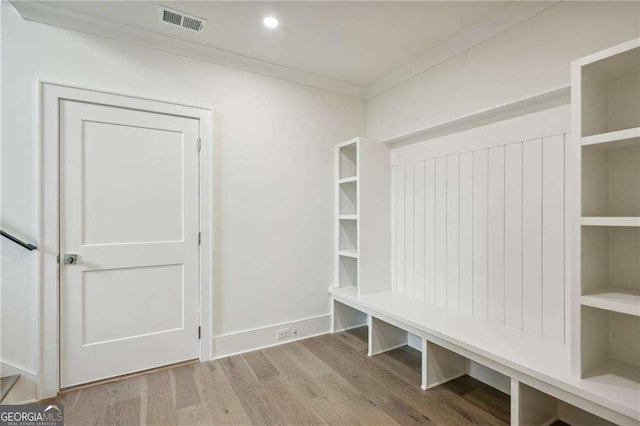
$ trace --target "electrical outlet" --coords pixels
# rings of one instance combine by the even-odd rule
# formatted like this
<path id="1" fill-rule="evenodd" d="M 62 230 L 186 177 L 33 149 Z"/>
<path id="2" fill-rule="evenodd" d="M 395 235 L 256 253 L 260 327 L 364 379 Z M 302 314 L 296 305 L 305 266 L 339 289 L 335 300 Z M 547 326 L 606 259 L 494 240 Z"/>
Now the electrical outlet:
<path id="1" fill-rule="evenodd" d="M 290 328 L 285 328 L 283 329 L 277 330 L 277 339 L 279 340 L 291 337 L 291 332 Z"/>

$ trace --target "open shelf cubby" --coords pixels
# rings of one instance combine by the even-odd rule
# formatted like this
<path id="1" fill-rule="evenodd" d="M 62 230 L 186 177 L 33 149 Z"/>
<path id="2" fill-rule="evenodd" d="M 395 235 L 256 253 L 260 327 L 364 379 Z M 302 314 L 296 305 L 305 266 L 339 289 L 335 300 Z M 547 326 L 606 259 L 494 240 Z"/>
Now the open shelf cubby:
<path id="1" fill-rule="evenodd" d="M 586 137 L 640 127 L 640 48 L 634 48 L 582 66 L 582 112 L 581 116 L 582 136 Z"/>
<path id="2" fill-rule="evenodd" d="M 357 176 L 357 142 L 353 141 L 355 142 L 339 147 L 339 179 L 343 179 L 355 177 Z"/>
<path id="3" fill-rule="evenodd" d="M 582 227 L 582 290 L 581 305 L 589 306 L 640 317 L 640 228 L 602 227 Z"/>
<path id="4" fill-rule="evenodd" d="M 640 317 L 587 306 L 583 306 L 581 311 L 582 331 L 582 356 L 583 378 L 588 379 L 599 378 L 606 376 L 610 382 L 614 382 L 621 386 L 640 386 L 640 338 Z"/>
<path id="5" fill-rule="evenodd" d="M 339 220 L 339 251 L 357 251 L 357 221 L 351 220 Z"/>
<path id="6" fill-rule="evenodd" d="M 622 141 L 584 146 L 582 148 L 582 217 L 624 217 L 633 219 L 640 217 L 640 138 Z"/>
<path id="7" fill-rule="evenodd" d="M 339 215 L 357 215 L 357 181 L 349 181 L 351 182 L 343 183 L 339 184 L 339 201 Z"/>
<path id="8" fill-rule="evenodd" d="M 358 276 L 357 269 L 357 259 L 351 257 L 345 256 L 339 256 L 338 263 L 338 286 L 342 288 L 349 287 L 357 287 Z"/>

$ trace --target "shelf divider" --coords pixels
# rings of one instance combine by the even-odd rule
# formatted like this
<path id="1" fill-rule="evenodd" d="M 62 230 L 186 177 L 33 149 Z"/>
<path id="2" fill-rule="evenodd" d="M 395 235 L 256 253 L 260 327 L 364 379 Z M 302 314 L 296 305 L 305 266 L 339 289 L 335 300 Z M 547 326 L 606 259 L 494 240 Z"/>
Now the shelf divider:
<path id="1" fill-rule="evenodd" d="M 634 142 L 640 143 L 640 127 L 633 128 L 610 132 L 597 134 L 588 136 L 582 137 L 582 146 L 586 146 L 604 144 L 634 140 Z"/>
<path id="2" fill-rule="evenodd" d="M 353 182 L 357 182 L 358 178 L 357 176 L 350 176 L 352 177 L 347 177 L 339 179 L 338 178 L 338 183 L 341 184 Z"/>
<path id="3" fill-rule="evenodd" d="M 338 215 L 338 218 L 341 220 L 357 220 L 358 218 L 359 217 L 355 214 L 346 214 L 342 215 Z"/>
<path id="4" fill-rule="evenodd" d="M 640 227 L 640 217 L 582 217 L 581 222 L 582 226 L 598 226 L 621 227 Z"/>
<path id="5" fill-rule="evenodd" d="M 581 296 L 581 305 L 587 306 L 635 316 L 640 316 L 640 289 L 636 290 L 631 288 L 610 286 L 588 294 Z"/>
<path id="6" fill-rule="evenodd" d="M 355 250 L 340 250 L 338 253 L 339 255 L 356 259 L 358 258 L 358 254 L 357 250 L 353 249 Z"/>

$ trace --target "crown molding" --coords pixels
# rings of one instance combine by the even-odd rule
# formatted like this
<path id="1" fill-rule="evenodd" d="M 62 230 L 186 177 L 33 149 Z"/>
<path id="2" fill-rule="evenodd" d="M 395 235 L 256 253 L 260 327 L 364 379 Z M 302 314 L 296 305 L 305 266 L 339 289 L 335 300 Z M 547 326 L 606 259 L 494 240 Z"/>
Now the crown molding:
<path id="1" fill-rule="evenodd" d="M 366 86 L 362 86 L 325 77 L 268 62 L 190 41 L 182 40 L 154 32 L 65 9 L 48 2 L 32 1 L 10 1 L 23 19 L 77 31 L 114 40 L 133 44 L 177 55 L 266 76 L 356 98 L 365 99 L 374 97 L 476 45 L 537 14 L 560 1 L 530 2 L 518 2 L 501 10 L 492 17 L 481 22 L 470 29 L 429 50 L 413 61 L 401 66 L 380 79 Z"/>
<path id="2" fill-rule="evenodd" d="M 482 21 L 466 31 L 427 51 L 416 59 L 395 69 L 385 76 L 372 83 L 366 89 L 365 98 L 372 98 L 402 83 L 464 51 L 469 49 L 490 38 L 560 2 L 558 1 L 547 1 L 543 2 L 518 2 L 503 9 L 490 18 Z"/>
<path id="3" fill-rule="evenodd" d="M 23 19 L 77 31 L 118 41 L 124 42 L 224 66 L 270 77 L 356 98 L 364 98 L 365 87 L 320 76 L 227 51 L 137 28 L 55 6 L 50 3 L 45 3 L 37 1 L 11 1 L 12 5 Z"/>

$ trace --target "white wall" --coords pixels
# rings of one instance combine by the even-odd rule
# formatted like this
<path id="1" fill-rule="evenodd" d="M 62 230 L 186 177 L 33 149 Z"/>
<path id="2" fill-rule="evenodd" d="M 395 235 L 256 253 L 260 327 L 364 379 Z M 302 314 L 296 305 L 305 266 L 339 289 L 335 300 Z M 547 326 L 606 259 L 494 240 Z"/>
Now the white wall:
<path id="1" fill-rule="evenodd" d="M 570 84 L 570 61 L 640 36 L 640 2 L 562 2 L 470 49 L 367 101 L 367 132 L 369 137 L 385 139 L 424 128 L 428 126 Z"/>
<path id="2" fill-rule="evenodd" d="M 333 147 L 335 143 L 357 136 L 364 131 L 364 106 L 362 101 L 232 69 L 136 46 L 22 20 L 10 6 L 2 3 L 2 226 L 34 242 L 37 234 L 36 174 L 37 164 L 37 79 L 46 80 L 140 96 L 215 108 L 215 225 L 215 273 L 214 336 L 326 314 L 329 310 L 327 290 L 333 278 Z M 2 240 L 2 360 L 33 372 L 35 368 L 35 256 Z"/>

